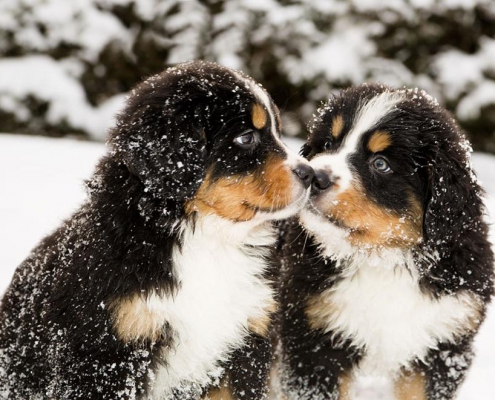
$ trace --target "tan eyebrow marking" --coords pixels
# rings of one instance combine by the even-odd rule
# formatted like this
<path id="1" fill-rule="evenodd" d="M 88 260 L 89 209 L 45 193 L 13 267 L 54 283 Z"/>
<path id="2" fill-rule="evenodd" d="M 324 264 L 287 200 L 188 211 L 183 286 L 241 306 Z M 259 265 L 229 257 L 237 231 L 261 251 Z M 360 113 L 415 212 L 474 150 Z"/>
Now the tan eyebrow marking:
<path id="1" fill-rule="evenodd" d="M 332 124 L 331 132 L 332 136 L 336 139 L 341 135 L 343 128 L 344 124 L 342 115 L 338 115 L 333 119 Z"/>
<path id="2" fill-rule="evenodd" d="M 368 148 L 371 152 L 375 153 L 383 151 L 391 145 L 392 141 L 389 133 L 382 131 L 377 131 L 373 133 L 373 134 L 370 138 L 369 142 L 368 143 Z"/>
<path id="3" fill-rule="evenodd" d="M 254 105 L 253 103 L 252 114 L 252 121 L 253 125 L 256 129 L 260 129 L 264 128 L 267 122 L 267 114 L 263 107 L 259 104 L 255 103 Z"/>

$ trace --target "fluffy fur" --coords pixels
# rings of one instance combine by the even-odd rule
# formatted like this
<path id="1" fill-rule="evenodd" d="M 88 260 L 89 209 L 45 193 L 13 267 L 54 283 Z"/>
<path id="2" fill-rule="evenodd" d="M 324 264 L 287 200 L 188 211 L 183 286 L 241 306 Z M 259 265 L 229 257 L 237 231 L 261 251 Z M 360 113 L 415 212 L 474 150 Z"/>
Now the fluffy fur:
<path id="1" fill-rule="evenodd" d="M 192 62 L 172 68 L 139 84 L 133 91 L 110 136 L 110 153 L 101 160 L 92 179 L 88 182 L 89 199 L 70 219 L 44 240 L 18 268 L 0 307 L 0 397 L 7 399 L 49 398 L 54 399 L 263 399 L 271 351 L 267 332 L 275 305 L 267 261 L 269 249 L 276 242 L 270 220 L 292 216 L 304 205 L 313 173 L 306 160 L 290 152 L 280 140 L 280 120 L 276 106 L 261 87 L 245 75 L 208 62 Z"/>
<path id="2" fill-rule="evenodd" d="M 417 90 L 394 90 L 378 85 L 365 85 L 343 91 L 319 109 L 309 127 L 310 133 L 302 152 L 316 172 L 309 204 L 301 213 L 299 220 L 292 220 L 281 227 L 282 278 L 280 282 L 279 375 L 283 389 L 289 399 L 350 399 L 360 391 L 359 383 L 371 376 L 388 380 L 397 400 L 444 400 L 453 398 L 471 363 L 471 346 L 493 292 L 493 254 L 487 238 L 487 226 L 483 219 L 482 191 L 471 168 L 469 144 L 452 118 L 429 95 Z"/>

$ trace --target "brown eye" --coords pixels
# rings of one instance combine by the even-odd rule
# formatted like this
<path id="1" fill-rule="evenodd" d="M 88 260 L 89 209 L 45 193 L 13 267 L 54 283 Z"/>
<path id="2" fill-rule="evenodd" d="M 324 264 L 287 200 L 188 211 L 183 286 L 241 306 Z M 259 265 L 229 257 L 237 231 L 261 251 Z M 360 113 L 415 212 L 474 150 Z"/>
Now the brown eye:
<path id="1" fill-rule="evenodd" d="M 258 138 L 256 132 L 251 130 L 242 133 L 234 138 L 234 143 L 238 145 L 243 148 L 250 148 L 255 146 L 258 141 Z"/>
<path id="2" fill-rule="evenodd" d="M 383 157 L 379 157 L 375 159 L 374 159 L 372 164 L 375 170 L 381 173 L 387 173 L 392 172 L 392 170 L 388 162 Z"/>
<path id="3" fill-rule="evenodd" d="M 331 140 L 327 140 L 324 144 L 324 150 L 330 150 L 332 147 L 332 142 Z"/>

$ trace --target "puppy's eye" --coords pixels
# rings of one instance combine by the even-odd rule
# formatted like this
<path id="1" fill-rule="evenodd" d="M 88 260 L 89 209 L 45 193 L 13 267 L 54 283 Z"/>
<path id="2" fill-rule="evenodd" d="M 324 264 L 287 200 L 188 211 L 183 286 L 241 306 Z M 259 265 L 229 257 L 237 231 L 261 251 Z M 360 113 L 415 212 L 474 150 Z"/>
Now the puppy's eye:
<path id="1" fill-rule="evenodd" d="M 332 142 L 331 140 L 327 140 L 324 144 L 324 150 L 326 150 L 326 151 L 331 149 L 332 147 Z"/>
<path id="2" fill-rule="evenodd" d="M 392 170 L 387 160 L 381 157 L 377 157 L 379 158 L 374 159 L 372 163 L 373 166 L 375 170 L 381 173 L 388 173 L 392 172 Z"/>
<path id="3" fill-rule="evenodd" d="M 250 130 L 244 132 L 236 137 L 235 136 L 234 142 L 238 145 L 243 148 L 250 148 L 255 146 L 258 141 L 258 137 L 257 132 Z"/>

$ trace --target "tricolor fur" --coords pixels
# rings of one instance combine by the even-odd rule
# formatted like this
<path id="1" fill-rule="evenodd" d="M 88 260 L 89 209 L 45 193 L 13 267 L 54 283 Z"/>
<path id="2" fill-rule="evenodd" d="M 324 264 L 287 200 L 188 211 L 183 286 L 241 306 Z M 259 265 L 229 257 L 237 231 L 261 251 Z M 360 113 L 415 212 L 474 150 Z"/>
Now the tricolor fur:
<path id="1" fill-rule="evenodd" d="M 310 127 L 310 134 L 302 152 L 315 170 L 311 198 L 298 221 L 294 220 L 282 226 L 282 254 L 279 372 L 283 388 L 289 399 L 352 399 L 359 390 L 359 382 L 370 376 L 389 380 L 397 399 L 440 400 L 452 399 L 472 360 L 471 343 L 482 321 L 493 291 L 493 254 L 487 238 L 487 226 L 483 219 L 482 191 L 470 166 L 469 144 L 452 118 L 429 95 L 417 90 L 394 90 L 378 85 L 365 85 L 343 91 L 318 110 Z"/>
<path id="2" fill-rule="evenodd" d="M 88 182 L 89 200 L 54 233 L 43 240 L 17 271 L 0 307 L 0 397 L 7 399 L 214 399 L 263 399 L 271 352 L 268 331 L 275 304 L 267 255 L 275 240 L 270 220 L 292 216 L 305 204 L 313 171 L 305 160 L 289 151 L 281 141 L 279 111 L 262 88 L 245 75 L 206 61 L 181 64 L 149 79 L 134 89 L 110 136 L 110 153 L 100 161 L 93 178 Z"/>

